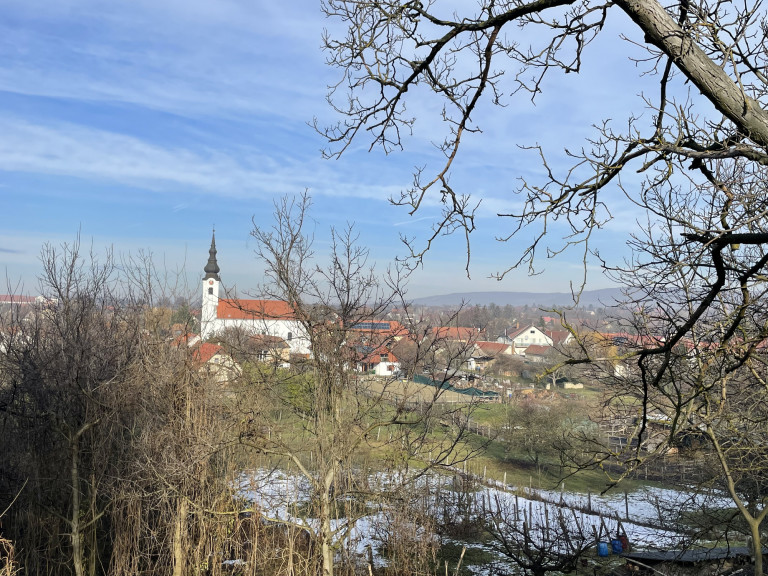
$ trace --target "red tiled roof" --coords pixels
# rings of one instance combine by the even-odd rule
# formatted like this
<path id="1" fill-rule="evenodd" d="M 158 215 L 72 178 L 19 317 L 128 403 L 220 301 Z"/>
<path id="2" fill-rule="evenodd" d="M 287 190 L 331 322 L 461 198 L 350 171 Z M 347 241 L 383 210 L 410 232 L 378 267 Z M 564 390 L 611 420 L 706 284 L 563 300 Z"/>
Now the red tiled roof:
<path id="1" fill-rule="evenodd" d="M 553 344 L 559 344 L 563 342 L 570 336 L 570 332 L 566 330 L 548 330 L 544 332 L 553 342 Z"/>
<path id="2" fill-rule="evenodd" d="M 36 298 L 32 296 L 14 295 L 0 295 L 0 303 L 5 304 L 31 304 L 35 302 Z"/>
<path id="3" fill-rule="evenodd" d="M 185 333 L 180 335 L 173 340 L 173 345 L 177 347 L 186 346 L 192 347 L 200 341 L 200 336 L 196 334 L 189 333 Z"/>
<path id="4" fill-rule="evenodd" d="M 493 355 L 503 353 L 511 346 L 503 343 L 483 341 L 479 341 L 474 344 L 485 353 Z"/>
<path id="5" fill-rule="evenodd" d="M 270 300 L 221 299 L 218 303 L 217 314 L 217 318 L 222 319 L 272 320 L 288 320 L 295 319 L 295 313 L 292 307 L 286 301 Z"/>
<path id="6" fill-rule="evenodd" d="M 377 348 L 368 352 L 358 359 L 358 362 L 365 363 L 370 363 L 377 364 L 382 362 L 381 355 L 387 355 L 387 360 L 384 362 L 394 363 L 399 362 L 397 358 L 386 346 L 378 346 Z"/>
<path id="7" fill-rule="evenodd" d="M 442 327 L 437 327 L 433 328 L 433 334 L 437 337 L 452 340 L 462 340 L 466 341 L 477 337 L 480 332 L 477 328 L 465 327 L 444 326 Z"/>
<path id="8" fill-rule="evenodd" d="M 210 343 L 203 343 L 193 351 L 193 357 L 202 363 L 206 363 L 218 353 L 223 351 L 222 347 L 218 345 Z"/>
<path id="9" fill-rule="evenodd" d="M 537 345 L 529 345 L 525 350 L 526 355 L 532 354 L 533 355 L 544 355 L 549 352 L 552 348 L 551 346 Z"/>
<path id="10" fill-rule="evenodd" d="M 373 319 L 365 321 L 359 322 L 357 324 L 350 327 L 350 331 L 372 334 L 383 334 L 395 337 L 408 335 L 408 331 L 402 324 L 397 321 L 391 320 L 378 320 Z"/>

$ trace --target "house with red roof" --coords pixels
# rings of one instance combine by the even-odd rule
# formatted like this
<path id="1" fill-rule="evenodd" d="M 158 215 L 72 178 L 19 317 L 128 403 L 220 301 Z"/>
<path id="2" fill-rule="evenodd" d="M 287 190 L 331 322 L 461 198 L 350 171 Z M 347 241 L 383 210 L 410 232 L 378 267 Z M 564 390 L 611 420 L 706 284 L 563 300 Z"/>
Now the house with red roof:
<path id="1" fill-rule="evenodd" d="M 31 305 L 35 303 L 44 301 L 43 297 L 36 297 L 21 295 L 4 295 L 0 294 L 0 306 L 12 306 Z"/>
<path id="2" fill-rule="evenodd" d="M 556 347 L 563 346 L 569 344 L 573 340 L 573 336 L 571 332 L 567 330 L 545 330 L 544 332 L 548 338 L 552 341 L 552 345 Z"/>
<path id="3" fill-rule="evenodd" d="M 385 346 L 372 347 L 370 346 L 356 346 L 356 352 L 357 358 L 356 360 L 357 370 L 361 372 L 371 372 L 377 376 L 390 377 L 395 375 L 400 369 L 400 364 L 396 356 Z"/>
<path id="4" fill-rule="evenodd" d="M 546 361 L 554 351 L 554 347 L 550 346 L 533 344 L 529 346 L 525 349 L 524 355 L 527 360 L 538 363 Z"/>
<path id="5" fill-rule="evenodd" d="M 250 337 L 247 344 L 251 353 L 253 358 L 258 362 L 274 364 L 285 367 L 287 367 L 289 363 L 291 351 L 290 345 L 283 339 L 276 336 L 256 334 Z"/>
<path id="6" fill-rule="evenodd" d="M 199 342 L 190 346 L 191 359 L 199 366 L 199 370 L 207 373 L 212 376 L 215 381 L 221 383 L 227 382 L 240 375 L 240 367 L 221 345 L 206 342 Z"/>
<path id="7" fill-rule="evenodd" d="M 504 343 L 487 341 L 476 341 L 466 361 L 467 369 L 471 371 L 483 371 L 491 365 L 495 359 L 501 355 L 511 355 L 515 353 L 512 345 Z"/>
<path id="8" fill-rule="evenodd" d="M 432 328 L 433 335 L 436 339 L 461 342 L 465 343 L 475 341 L 482 335 L 482 331 L 473 327 L 441 326 Z"/>
<path id="9" fill-rule="evenodd" d="M 537 345 L 552 346 L 553 342 L 552 338 L 538 328 L 533 325 L 529 325 L 508 333 L 502 341 L 513 345 L 516 354 L 523 354 L 528 347 L 532 345 Z"/>
<path id="10" fill-rule="evenodd" d="M 378 320 L 372 319 L 359 322 L 349 328 L 351 332 L 361 338 L 381 342 L 386 340 L 391 341 L 398 341 L 409 335 L 408 329 L 399 322 L 391 320 Z"/>

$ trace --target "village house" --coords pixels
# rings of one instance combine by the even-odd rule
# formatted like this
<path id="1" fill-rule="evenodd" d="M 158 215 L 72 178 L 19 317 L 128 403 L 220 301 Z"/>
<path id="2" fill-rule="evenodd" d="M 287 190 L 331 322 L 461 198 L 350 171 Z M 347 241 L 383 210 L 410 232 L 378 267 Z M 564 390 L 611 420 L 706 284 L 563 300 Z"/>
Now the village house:
<path id="1" fill-rule="evenodd" d="M 241 373 L 239 365 L 226 351 L 222 346 L 213 343 L 203 342 L 198 334 L 185 333 L 174 338 L 172 342 L 174 346 L 189 353 L 192 360 L 198 367 L 200 371 L 210 375 L 217 382 L 221 383 L 226 382 L 236 377 Z"/>
<path id="2" fill-rule="evenodd" d="M 393 353 L 387 348 L 383 346 L 377 347 L 365 346 L 361 346 L 357 348 L 358 357 L 357 362 L 357 370 L 366 373 L 371 372 L 377 376 L 388 377 L 394 376 L 400 371 L 400 363 Z"/>
<path id="3" fill-rule="evenodd" d="M 257 334 L 249 337 L 247 344 L 251 357 L 257 362 L 273 364 L 284 367 L 289 365 L 291 350 L 290 345 L 283 339 L 277 336 Z"/>
<path id="4" fill-rule="evenodd" d="M 392 351 L 392 346 L 409 335 L 408 331 L 403 325 L 396 321 L 384 321 L 372 319 L 371 320 L 359 322 L 350 328 L 351 334 L 349 344 L 354 350 L 356 368 L 358 371 L 388 377 L 396 375 L 400 370 L 400 362 Z"/>
<path id="5" fill-rule="evenodd" d="M 435 327 L 432 330 L 433 337 L 437 339 L 456 342 L 467 343 L 477 341 L 483 333 L 480 329 L 471 327 L 443 326 Z"/>
<path id="6" fill-rule="evenodd" d="M 467 369 L 471 371 L 482 372 L 489 368 L 500 355 L 510 355 L 514 354 L 512 345 L 498 342 L 482 341 L 477 341 L 474 345 L 466 362 Z"/>
<path id="7" fill-rule="evenodd" d="M 501 338 L 500 342 L 513 345 L 515 354 L 522 354 L 530 345 L 536 345 L 553 346 L 553 340 L 538 328 L 532 325 L 529 325 L 515 330 Z"/>
<path id="8" fill-rule="evenodd" d="M 204 342 L 193 346 L 191 351 L 193 360 L 200 365 L 200 371 L 204 372 L 212 377 L 215 382 L 220 383 L 227 383 L 241 374 L 240 367 L 229 354 L 227 354 L 223 347 L 217 344 Z"/>
<path id="9" fill-rule="evenodd" d="M 546 362 L 552 353 L 553 347 L 544 345 L 530 345 L 525 350 L 523 354 L 526 360 L 536 363 L 542 363 Z"/>

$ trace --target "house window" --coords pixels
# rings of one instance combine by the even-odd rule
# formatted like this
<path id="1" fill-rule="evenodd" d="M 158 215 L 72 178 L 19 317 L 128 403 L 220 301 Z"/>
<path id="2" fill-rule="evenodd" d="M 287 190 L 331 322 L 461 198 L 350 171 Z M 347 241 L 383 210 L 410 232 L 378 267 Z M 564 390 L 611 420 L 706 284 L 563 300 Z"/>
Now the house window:
<path id="1" fill-rule="evenodd" d="M 287 335 L 287 340 L 290 341 L 291 341 L 293 336 L 292 333 L 293 332 L 288 332 Z"/>
<path id="2" fill-rule="evenodd" d="M 213 287 L 209 287 L 208 289 L 208 293 L 209 295 L 213 295 Z"/>
<path id="3" fill-rule="evenodd" d="M 387 362 L 388 360 L 388 354 L 381 354 L 380 357 L 380 361 L 383 362 Z"/>

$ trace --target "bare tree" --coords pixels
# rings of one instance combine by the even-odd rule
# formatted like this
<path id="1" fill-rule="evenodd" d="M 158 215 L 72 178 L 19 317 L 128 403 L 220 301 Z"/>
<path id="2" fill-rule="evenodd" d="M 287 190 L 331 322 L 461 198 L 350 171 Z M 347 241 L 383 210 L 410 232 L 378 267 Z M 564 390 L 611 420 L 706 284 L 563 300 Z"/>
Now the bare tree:
<path id="1" fill-rule="evenodd" d="M 46 245 L 42 251 L 41 302 L 4 313 L 0 325 L 0 452 L 0 508 L 5 510 L 3 532 L 16 546 L 15 562 L 24 573 L 52 573 L 81 575 L 155 573 L 186 573 L 192 563 L 221 548 L 222 526 L 234 508 L 232 479 L 218 455 L 224 442 L 219 404 L 212 401 L 213 390 L 184 347 L 179 348 L 166 338 L 169 326 L 161 326 L 160 317 L 170 321 L 170 314 L 153 314 L 155 296 L 145 283 L 148 279 L 157 287 L 151 261 L 138 259 L 129 273 L 126 259 L 119 267 L 111 252 L 90 253 L 77 241 L 57 247 Z"/>
<path id="2" fill-rule="evenodd" d="M 539 476 L 543 469 L 557 465 L 557 475 L 561 474 L 560 465 L 560 453 L 569 445 L 569 438 L 588 418 L 588 410 L 585 403 L 571 400 L 566 401 L 556 395 L 545 398 L 518 397 L 508 405 L 506 419 L 500 436 L 507 444 L 507 449 L 527 463 L 534 465 Z"/>
<path id="3" fill-rule="evenodd" d="M 268 281 L 259 294 L 289 303 L 311 350 L 308 358 L 294 358 L 289 369 L 270 363 L 253 363 L 240 401 L 245 414 L 241 436 L 243 445 L 271 458 L 273 464 L 303 480 L 289 483 L 307 489 L 290 488 L 290 516 L 312 535 L 321 559 L 322 573 L 332 576 L 336 557 L 360 517 L 370 513 L 369 506 L 398 494 L 434 467 L 450 467 L 469 457 L 475 450 L 464 442 L 472 402 L 458 406 L 440 403 L 443 389 L 406 383 L 395 377 L 368 378 L 356 371 L 362 341 L 381 349 L 393 346 L 395 339 L 408 340 L 410 366 L 433 363 L 440 340 L 433 337 L 431 327 L 409 324 L 395 334 L 376 329 L 391 304 L 407 308 L 397 278 L 381 283 L 376 272 L 367 264 L 368 252 L 357 245 L 354 229 L 331 230 L 331 248 L 327 264 L 319 264 L 305 226 L 310 201 L 306 195 L 296 199 L 283 199 L 276 204 L 275 223 L 271 229 L 254 228 L 257 253 L 266 264 Z M 295 500 L 307 503 L 297 507 Z"/>
<path id="4" fill-rule="evenodd" d="M 530 225 L 541 230 L 513 266 L 533 262 L 534 255 L 547 244 L 556 253 L 568 246 L 586 246 L 593 230 L 610 218 L 610 202 L 603 198 L 602 189 L 620 185 L 620 174 L 634 166 L 647 175 L 643 188 L 621 190 L 655 219 L 674 216 L 655 212 L 645 199 L 645 192 L 675 181 L 672 174 L 688 175 L 698 185 L 706 182 L 716 188 L 723 219 L 709 233 L 712 237 L 740 233 L 745 243 L 763 243 L 762 232 L 741 230 L 735 212 L 738 202 L 727 202 L 730 193 L 713 174 L 712 162 L 745 162 L 757 169 L 766 159 L 764 148 L 768 142 L 768 115 L 763 108 L 765 98 L 763 8 L 746 3 L 738 6 L 719 1 L 675 2 L 665 6 L 655 0 L 600 2 L 565 0 L 495 2 L 488 0 L 456 10 L 439 2 L 330 0 L 323 3 L 325 12 L 348 27 L 347 34 L 324 38 L 330 64 L 340 69 L 343 77 L 329 92 L 329 102 L 344 119 L 330 128 L 317 127 L 330 141 L 329 156 L 341 155 L 354 138 L 370 138 L 386 150 L 402 147 L 401 133 L 410 129 L 417 120 L 405 112 L 411 88 L 423 86 L 442 100 L 445 137 L 440 146 L 447 161 L 434 175 L 417 172 L 413 188 L 393 200 L 415 212 L 422 206 L 425 196 L 434 189 L 445 210 L 430 236 L 427 246 L 441 234 L 458 229 L 470 233 L 474 228 L 474 211 L 479 201 L 452 189 L 448 178 L 466 134 L 481 130 L 471 119 L 482 98 L 504 107 L 507 74 L 515 91 L 537 98 L 546 74 L 579 72 L 587 48 L 615 12 L 624 12 L 644 36 L 647 70 L 660 78 L 656 97 L 645 95 L 641 105 L 652 110 L 648 115 L 631 114 L 618 130 L 610 122 L 596 128 L 597 133 L 583 152 L 568 152 L 574 164 L 561 175 L 548 168 L 544 151 L 535 146 L 547 171 L 543 182 L 522 184 L 523 210 L 514 216 L 510 238 Z M 674 100 L 679 84 L 692 83 L 717 111 L 690 99 Z M 552 221 L 563 221 L 569 231 L 558 248 L 556 239 L 544 234 Z M 413 256 L 420 258 L 425 251 L 415 247 Z"/>
<path id="5" fill-rule="evenodd" d="M 768 262 L 765 193 L 768 135 L 765 7 L 760 3 L 699 0 L 661 3 L 656 0 L 583 1 L 563 0 L 497 2 L 488 0 L 450 12 L 441 2 L 326 0 L 325 12 L 347 24 L 348 34 L 325 39 L 330 62 L 342 71 L 343 78 L 328 96 L 343 121 L 323 131 L 331 144 L 330 155 L 340 155 L 353 139 L 366 138 L 388 150 L 402 146 L 401 133 L 417 121 L 406 114 L 406 102 L 420 85 L 442 99 L 446 135 L 440 146 L 447 160 L 432 173 L 417 172 L 413 187 L 392 201 L 417 212 L 428 194 L 436 194 L 445 210 L 424 246 L 408 245 L 417 263 L 440 233 L 459 229 L 468 236 L 475 226 L 475 209 L 479 200 L 452 189 L 448 172 L 457 165 L 462 139 L 481 128 L 471 120 L 481 100 L 506 105 L 505 71 L 511 74 L 517 90 L 536 98 L 548 73 L 578 72 L 587 53 L 591 40 L 610 29 L 603 25 L 619 11 L 630 18 L 646 56 L 638 62 L 642 76 L 658 79 L 653 92 L 643 91 L 641 108 L 618 122 L 604 121 L 581 151 L 565 151 L 571 163 L 559 172 L 548 160 L 548 153 L 535 144 L 530 148 L 545 168 L 541 182 L 523 181 L 518 190 L 523 208 L 510 215 L 510 234 L 504 239 L 533 238 L 497 277 L 521 265 L 537 270 L 538 257 L 556 255 L 569 248 L 581 249 L 586 266 L 593 236 L 611 217 L 617 193 L 634 205 L 639 230 L 626 238 L 632 254 L 623 266 L 604 265 L 626 288 L 624 307 L 634 315 L 626 330 L 632 335 L 620 356 L 603 356 L 592 338 L 566 322 L 576 339 L 568 364 L 594 364 L 614 386 L 613 406 L 630 404 L 637 411 L 635 455 L 613 455 L 631 467 L 644 459 L 654 412 L 670 422 L 654 452 L 670 448 L 686 432 L 706 438 L 736 506 L 752 529 L 763 519 L 761 496 L 751 507 L 742 503 L 734 466 L 761 462 L 753 426 L 763 418 L 744 411 L 742 400 L 762 398 L 765 329 L 765 266 Z M 640 183 L 625 187 L 621 178 L 630 170 L 642 174 Z M 757 534 L 754 551 L 757 573 L 763 573 Z M 685 84 L 693 85 L 704 98 L 692 97 Z M 565 226 L 565 234 L 552 236 L 557 224 Z"/>
<path id="6" fill-rule="evenodd" d="M 560 507 L 544 503 L 536 503 L 535 507 L 518 509 L 512 501 L 497 494 L 494 499 L 489 499 L 489 504 L 486 508 L 486 526 L 491 539 L 491 547 L 520 569 L 534 576 L 544 576 L 549 573 L 567 574 L 577 570 L 581 557 L 595 545 L 594 537 L 590 534 L 590 525 L 583 515 L 565 507 Z M 506 570 L 498 569 L 497 574 L 504 574 Z"/>

